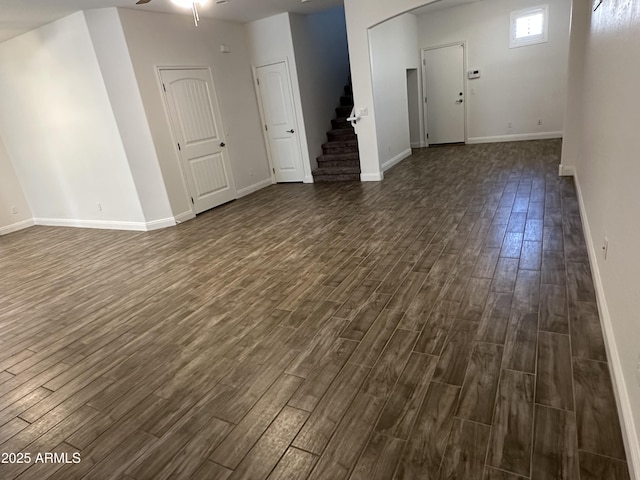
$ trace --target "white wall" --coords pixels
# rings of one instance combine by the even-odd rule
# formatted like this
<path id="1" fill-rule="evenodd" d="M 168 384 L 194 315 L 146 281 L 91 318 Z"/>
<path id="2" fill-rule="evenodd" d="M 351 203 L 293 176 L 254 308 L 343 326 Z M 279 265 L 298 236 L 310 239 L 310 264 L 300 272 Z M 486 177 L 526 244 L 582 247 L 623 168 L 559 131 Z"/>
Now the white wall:
<path id="1" fill-rule="evenodd" d="M 638 437 L 640 430 L 640 375 L 636 374 L 640 353 L 640 282 L 637 277 L 640 270 L 640 221 L 640 191 L 637 186 L 640 173 L 637 138 L 640 121 L 640 102 L 636 93 L 640 71 L 638 56 L 640 49 L 640 4 L 636 2 L 606 1 L 591 16 L 589 3 L 575 0 L 572 20 L 571 67 L 569 78 L 582 84 L 580 89 L 575 82 L 570 85 L 567 123 L 574 124 L 576 128 L 568 130 L 564 142 L 563 169 L 575 172 L 583 209 L 583 217 L 611 366 L 625 427 L 628 459 L 635 472 L 636 478 L 640 477 L 640 445 Z M 609 240 L 608 256 L 605 261 L 600 248 L 606 235 Z"/>
<path id="2" fill-rule="evenodd" d="M 569 43 L 569 31 L 571 0 L 549 0 L 549 27 L 548 42 L 519 48 L 509 48 L 510 12 L 541 4 L 541 0 L 487 0 L 442 10 L 419 16 L 419 44 L 421 49 L 463 41 L 467 42 L 467 70 L 480 68 L 481 78 L 467 81 L 467 136 L 469 142 L 506 140 L 528 138 L 549 138 L 562 136 L 566 98 L 566 78 Z M 543 125 L 536 125 L 539 119 Z M 510 121 L 513 128 L 507 128 Z"/>
<path id="3" fill-rule="evenodd" d="M 0 138 L 0 235 L 12 232 L 31 225 L 31 220 L 32 216 L 31 211 L 5 147 L 1 137 Z M 15 206 L 17 213 L 11 213 Z"/>
<path id="4" fill-rule="evenodd" d="M 301 162 L 303 170 L 303 180 L 306 184 L 314 181 L 311 175 L 311 159 L 309 153 L 306 124 L 302 104 L 301 90 L 299 80 L 299 72 L 297 67 L 289 12 L 248 23 L 245 26 L 250 50 L 251 64 L 256 67 L 279 61 L 286 60 L 289 68 L 294 105 L 294 111 L 296 118 L 298 136 L 301 152 Z"/>
<path id="5" fill-rule="evenodd" d="M 358 126 L 358 140 L 362 173 L 360 178 L 364 181 L 380 181 L 383 177 L 378 151 L 378 142 L 376 129 L 377 113 L 374 107 L 373 96 L 373 85 L 370 65 L 368 29 L 384 21 L 418 7 L 436 1 L 412 0 L 379 1 L 363 0 L 345 0 L 345 13 L 347 26 L 351 71 L 354 93 L 355 105 L 357 110 L 367 109 L 368 114 L 361 119 Z"/>
<path id="6" fill-rule="evenodd" d="M 196 29 L 190 15 L 174 15 L 125 9 L 118 9 L 119 14 L 149 125 L 173 214 L 181 218 L 188 218 L 191 212 L 189 197 L 181 176 L 176 147 L 173 142 L 157 72 L 157 66 L 206 66 L 211 68 L 227 141 L 229 155 L 236 186 L 240 195 L 269 184 L 270 176 L 250 66 L 249 54 L 243 25 L 203 18 Z M 228 45 L 231 53 L 221 53 L 220 44 Z"/>
<path id="7" fill-rule="evenodd" d="M 87 226 L 111 226 L 115 224 L 123 228 L 144 228 L 144 217 L 94 50 L 83 13 L 79 12 L 0 44 L 0 133 L 36 220 L 41 223 Z M 103 211 L 98 211 L 97 202 L 101 203 Z"/>
<path id="8" fill-rule="evenodd" d="M 369 32 L 371 55 L 371 67 L 373 86 L 374 107 L 376 114 L 376 128 L 380 167 L 384 171 L 411 154 L 411 146 L 407 84 L 407 69 L 417 69 L 421 63 L 417 46 L 418 36 L 417 30 L 418 24 L 416 15 L 405 14 L 383 23 L 373 28 Z"/>
<path id="9" fill-rule="evenodd" d="M 290 21 L 296 66 L 306 133 L 308 154 L 312 169 L 317 168 L 316 158 L 322 154 L 322 144 L 327 142 L 326 132 L 331 129 L 331 121 L 335 116 L 335 109 L 340 103 L 340 96 L 344 94 L 344 87 L 347 83 L 349 74 L 349 63 L 344 8 L 339 7 L 311 15 L 290 14 Z"/>
<path id="10" fill-rule="evenodd" d="M 85 16 L 102 75 L 117 124 L 119 132 L 127 157 L 144 215 L 147 222 L 174 224 L 172 213 L 147 120 L 117 10 L 113 8 L 85 10 Z"/>

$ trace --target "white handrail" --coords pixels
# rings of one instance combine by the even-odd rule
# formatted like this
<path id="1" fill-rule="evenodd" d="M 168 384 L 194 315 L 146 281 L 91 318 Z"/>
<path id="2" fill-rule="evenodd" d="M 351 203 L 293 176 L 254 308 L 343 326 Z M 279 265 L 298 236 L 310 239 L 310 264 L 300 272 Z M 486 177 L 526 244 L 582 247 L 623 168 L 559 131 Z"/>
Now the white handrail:
<path id="1" fill-rule="evenodd" d="M 345 120 L 349 121 L 354 128 L 356 127 L 356 123 L 361 119 L 361 117 L 356 115 L 355 112 L 355 106 L 354 106 L 351 112 L 349 117 Z"/>
<path id="2" fill-rule="evenodd" d="M 356 115 L 355 110 L 355 106 L 354 106 L 349 117 L 346 120 L 350 122 L 352 127 L 353 127 L 356 134 L 357 135 L 358 134 L 357 123 L 361 118 L 360 116 Z"/>

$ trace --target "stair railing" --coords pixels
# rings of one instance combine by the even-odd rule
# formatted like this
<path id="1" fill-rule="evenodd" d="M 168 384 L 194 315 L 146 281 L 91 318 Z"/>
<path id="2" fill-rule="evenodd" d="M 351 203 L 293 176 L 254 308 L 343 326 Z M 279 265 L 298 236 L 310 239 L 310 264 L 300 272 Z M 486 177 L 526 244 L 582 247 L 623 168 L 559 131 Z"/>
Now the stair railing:
<path id="1" fill-rule="evenodd" d="M 362 118 L 356 114 L 355 106 L 354 106 L 349 116 L 346 120 L 350 122 L 355 131 L 356 135 L 358 133 L 357 130 L 357 122 Z"/>

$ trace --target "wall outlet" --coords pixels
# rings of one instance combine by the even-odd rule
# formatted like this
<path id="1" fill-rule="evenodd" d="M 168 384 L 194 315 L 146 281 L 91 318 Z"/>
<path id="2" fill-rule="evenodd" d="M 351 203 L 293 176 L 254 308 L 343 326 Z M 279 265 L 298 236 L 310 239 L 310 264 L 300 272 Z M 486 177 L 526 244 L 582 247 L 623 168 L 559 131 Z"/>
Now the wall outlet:
<path id="1" fill-rule="evenodd" d="M 605 235 L 603 242 L 602 248 L 604 260 L 606 260 L 608 255 L 608 250 L 609 244 L 608 239 Z"/>
<path id="2" fill-rule="evenodd" d="M 11 209 L 11 213 L 15 215 L 18 214 L 18 209 L 14 206 L 12 206 Z"/>
<path id="3" fill-rule="evenodd" d="M 542 125 L 542 121 L 540 119 L 537 121 L 537 125 L 540 126 Z"/>
<path id="4" fill-rule="evenodd" d="M 101 212 L 102 210 L 102 206 L 100 202 L 97 202 L 97 211 Z"/>

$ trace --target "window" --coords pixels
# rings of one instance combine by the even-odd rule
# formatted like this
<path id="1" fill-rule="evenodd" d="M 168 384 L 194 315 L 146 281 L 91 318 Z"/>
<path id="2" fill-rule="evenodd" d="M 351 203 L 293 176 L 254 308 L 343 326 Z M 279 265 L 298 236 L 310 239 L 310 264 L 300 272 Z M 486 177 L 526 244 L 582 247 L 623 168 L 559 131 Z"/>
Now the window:
<path id="1" fill-rule="evenodd" d="M 524 46 L 548 42 L 548 19 L 549 5 L 544 5 L 513 12 L 511 14 L 510 43 L 510 48 L 514 48 Z"/>

